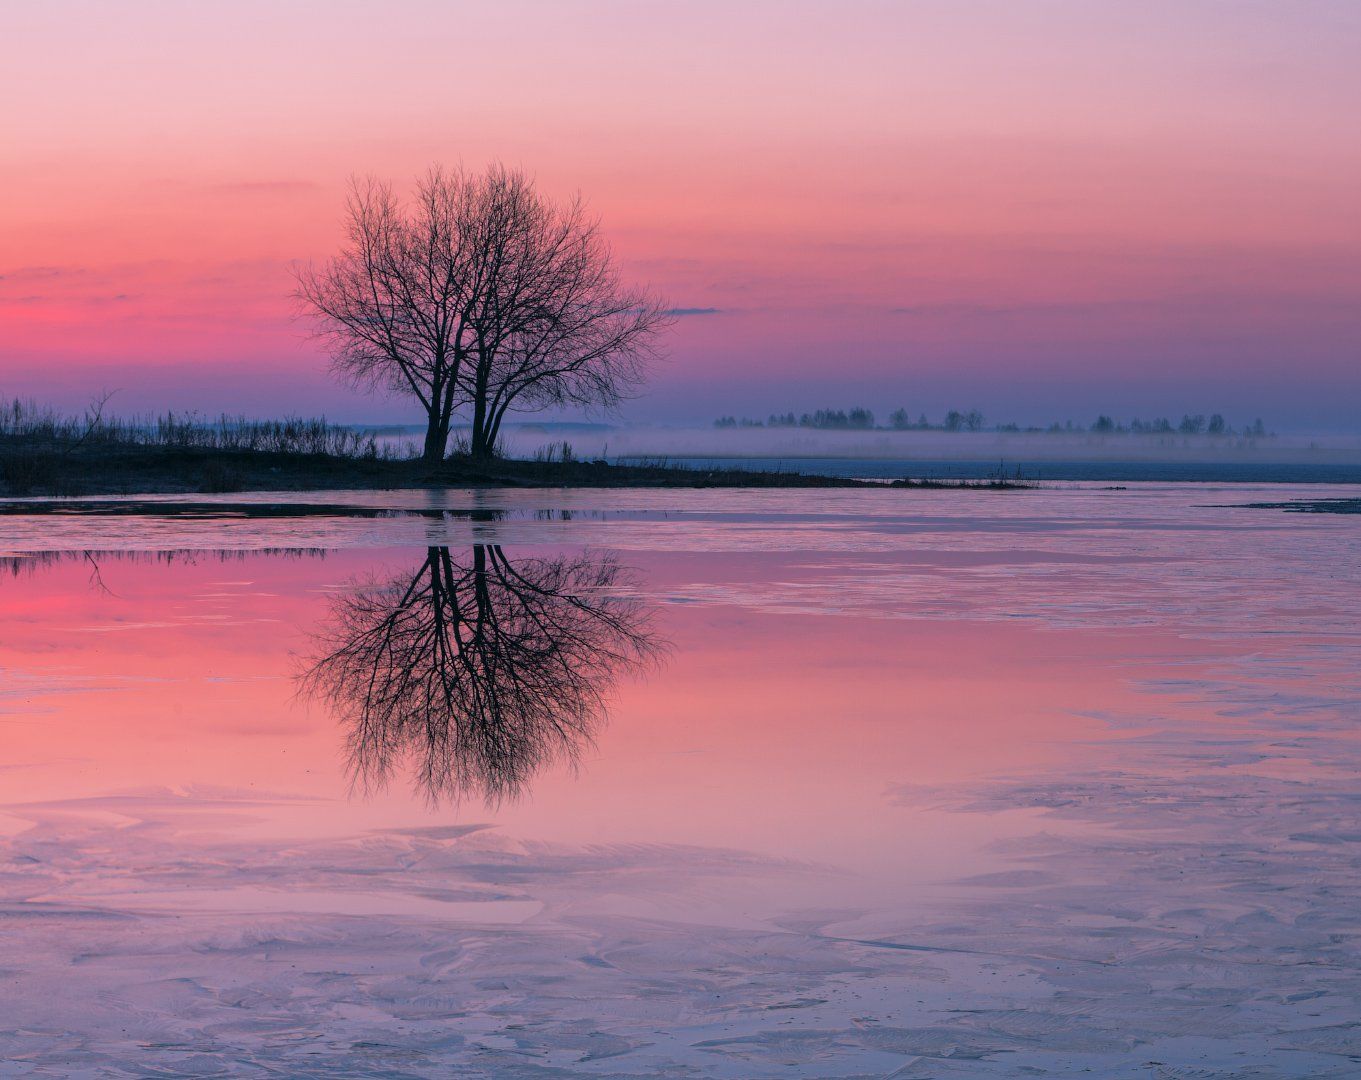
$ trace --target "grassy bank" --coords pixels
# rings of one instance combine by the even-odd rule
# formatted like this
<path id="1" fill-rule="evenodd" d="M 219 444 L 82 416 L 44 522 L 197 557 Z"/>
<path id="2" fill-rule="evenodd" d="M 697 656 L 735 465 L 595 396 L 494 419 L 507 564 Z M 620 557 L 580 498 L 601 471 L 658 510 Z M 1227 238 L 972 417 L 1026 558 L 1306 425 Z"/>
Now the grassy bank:
<path id="1" fill-rule="evenodd" d="M 1016 477 L 982 481 L 896 481 L 888 484 L 806 474 L 730 468 L 693 468 L 660 461 L 621 464 L 573 459 L 569 447 L 552 448 L 530 460 L 503 459 L 478 460 L 455 454 L 437 466 L 383 452 L 372 436 L 314 418 L 261 422 L 223 416 L 211 422 L 169 415 L 131 420 L 107 419 L 97 407 L 82 417 L 66 417 L 36 406 L 17 402 L 0 409 L 0 495 L 8 497 L 212 493 L 463 486 L 586 487 L 781 488 L 898 487 L 1007 489 L 1032 486 Z"/>
<path id="2" fill-rule="evenodd" d="M 1030 485 L 1013 481 L 897 481 L 887 484 L 788 472 L 730 469 L 695 469 L 658 464 L 611 465 L 601 461 L 552 462 L 497 459 L 483 462 L 455 456 L 436 467 L 412 460 L 279 451 L 113 445 L 67 447 L 38 445 L 0 436 L 0 494 L 8 496 L 56 496 L 294 491 L 337 489 L 487 486 L 505 487 L 856 488 L 886 487 L 1012 489 Z"/>

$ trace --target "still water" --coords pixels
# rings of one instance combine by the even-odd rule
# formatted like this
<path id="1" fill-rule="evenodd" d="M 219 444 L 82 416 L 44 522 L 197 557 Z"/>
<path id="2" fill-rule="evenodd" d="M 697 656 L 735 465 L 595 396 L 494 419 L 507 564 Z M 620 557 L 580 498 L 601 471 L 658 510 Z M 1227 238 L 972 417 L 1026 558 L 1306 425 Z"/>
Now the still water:
<path id="1" fill-rule="evenodd" d="M 218 497 L 214 513 L 166 499 L 125 512 L 0 517 L 0 1075 L 722 1076 L 1355 1076 L 1361 1067 L 1361 742 L 1361 518 L 1243 508 L 1242 503 L 1349 493 L 1261 486 L 1137 485 L 1122 491 L 420 492 Z"/>

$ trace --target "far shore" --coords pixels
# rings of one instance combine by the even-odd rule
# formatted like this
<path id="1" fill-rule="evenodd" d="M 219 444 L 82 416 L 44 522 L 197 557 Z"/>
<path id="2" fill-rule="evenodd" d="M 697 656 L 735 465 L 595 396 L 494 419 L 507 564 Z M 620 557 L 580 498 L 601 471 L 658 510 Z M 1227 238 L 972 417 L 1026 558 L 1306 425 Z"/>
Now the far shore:
<path id="1" fill-rule="evenodd" d="M 1021 479 L 870 481 L 793 472 L 680 466 L 664 462 L 613 464 L 600 460 L 557 460 L 477 459 L 456 455 L 433 465 L 420 460 L 278 451 L 114 444 L 62 445 L 11 437 L 0 439 L 0 496 L 12 498 L 166 494 L 215 494 L 252 491 L 297 491 L 466 487 L 745 488 L 835 488 L 896 489 L 964 488 L 987 490 L 1014 490 L 1034 486 Z"/>

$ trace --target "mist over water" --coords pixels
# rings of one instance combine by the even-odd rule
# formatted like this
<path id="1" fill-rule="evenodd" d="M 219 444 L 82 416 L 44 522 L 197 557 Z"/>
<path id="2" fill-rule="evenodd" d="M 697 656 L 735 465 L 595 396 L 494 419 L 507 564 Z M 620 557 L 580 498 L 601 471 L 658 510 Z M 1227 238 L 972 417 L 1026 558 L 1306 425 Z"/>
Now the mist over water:
<path id="1" fill-rule="evenodd" d="M 586 423 L 509 424 L 502 440 L 506 454 L 528 458 L 550 450 L 559 456 L 564 442 L 578 458 L 616 462 L 659 461 L 696 468 L 768 469 L 865 478 L 934 478 L 975 479 L 1019 472 L 1030 479 L 1111 482 L 1361 483 L 1361 437 L 1341 435 L 1210 436 L 1102 434 L 1089 432 L 1039 433 L 915 431 L 833 431 L 808 428 L 746 428 L 617 426 Z M 399 453 L 419 446 L 419 430 L 387 428 L 380 439 Z"/>

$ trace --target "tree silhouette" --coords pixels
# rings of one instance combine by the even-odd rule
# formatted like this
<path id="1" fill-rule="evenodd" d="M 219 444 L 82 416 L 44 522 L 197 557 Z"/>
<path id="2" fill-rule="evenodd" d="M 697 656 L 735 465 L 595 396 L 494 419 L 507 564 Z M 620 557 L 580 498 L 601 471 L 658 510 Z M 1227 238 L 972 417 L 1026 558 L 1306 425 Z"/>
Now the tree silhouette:
<path id="1" fill-rule="evenodd" d="M 672 319 L 662 299 L 623 283 L 611 251 L 580 199 L 558 204 L 539 193 L 526 174 L 494 164 L 482 173 L 434 168 L 417 182 L 410 201 L 401 201 L 390 185 L 372 178 L 354 182 L 347 209 L 347 242 L 325 265 L 298 269 L 296 295 L 330 354 L 333 371 L 355 385 L 415 397 L 427 416 L 423 458 L 433 465 L 444 458 L 455 412 L 467 413 L 472 425 L 470 448 L 474 456 L 493 455 L 503 419 L 508 411 L 534 411 L 565 404 L 612 407 L 638 387 L 657 352 L 657 337 Z"/>
<path id="2" fill-rule="evenodd" d="M 470 451 L 475 458 L 495 455 L 502 423 L 508 411 L 531 412 L 564 405 L 613 408 L 638 388 L 657 353 L 658 336 L 673 320 L 663 300 L 642 289 L 626 286 L 596 221 L 579 198 L 559 204 L 540 194 L 526 175 L 494 166 L 480 182 L 484 193 L 475 225 L 469 228 L 486 254 L 479 264 L 485 295 L 469 311 L 471 352 L 460 376 L 471 417 Z"/>
<path id="3" fill-rule="evenodd" d="M 416 786 L 435 803 L 479 795 L 490 803 L 518 795 L 539 770 L 556 761 L 573 761 L 592 740 L 605 715 L 608 695 L 620 675 L 643 671 L 663 650 L 649 630 L 639 603 L 619 593 L 624 574 L 613 557 L 534 558 L 513 566 L 498 545 L 475 545 L 467 562 L 455 560 L 448 547 L 432 547 L 414 572 L 360 585 L 334 598 L 331 622 L 316 638 L 318 648 L 301 680 L 304 693 L 326 700 L 345 725 L 351 781 L 367 791 L 384 788 L 399 765 L 410 765 Z"/>

